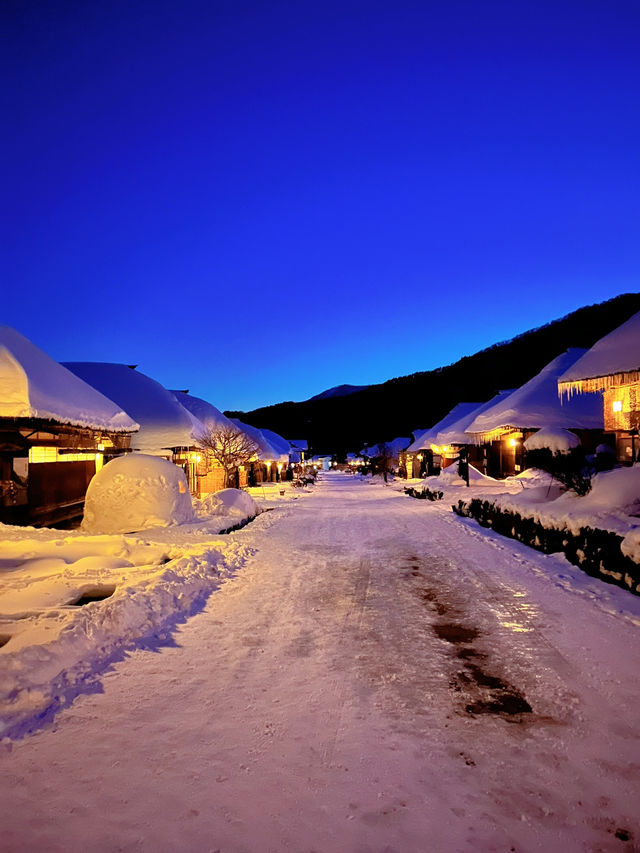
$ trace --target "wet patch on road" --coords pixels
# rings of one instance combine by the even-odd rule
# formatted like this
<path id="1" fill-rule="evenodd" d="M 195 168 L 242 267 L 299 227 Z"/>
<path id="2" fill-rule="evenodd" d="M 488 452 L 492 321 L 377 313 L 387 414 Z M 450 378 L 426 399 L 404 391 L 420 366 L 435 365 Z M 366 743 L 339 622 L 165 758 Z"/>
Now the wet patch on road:
<path id="1" fill-rule="evenodd" d="M 521 692 L 512 684 L 485 668 L 486 664 L 480 665 L 480 661 L 486 661 L 488 655 L 477 650 L 473 644 L 482 634 L 481 630 L 467 623 L 460 609 L 443 600 L 434 589 L 415 584 L 415 594 L 429 609 L 440 617 L 448 615 L 449 619 L 434 622 L 429 626 L 437 638 L 455 648 L 455 657 L 463 663 L 463 668 L 453 674 L 449 682 L 449 689 L 459 696 L 464 713 L 471 716 L 488 715 L 497 715 L 516 722 L 521 720 L 521 714 L 532 714 L 532 707 Z M 408 578 L 423 577 L 416 560 L 410 562 Z"/>

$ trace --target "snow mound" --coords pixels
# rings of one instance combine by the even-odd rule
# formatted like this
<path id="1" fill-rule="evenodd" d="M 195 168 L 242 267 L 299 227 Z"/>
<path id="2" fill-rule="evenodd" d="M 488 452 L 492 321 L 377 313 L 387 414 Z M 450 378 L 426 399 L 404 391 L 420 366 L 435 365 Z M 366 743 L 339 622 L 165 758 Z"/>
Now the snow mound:
<path id="1" fill-rule="evenodd" d="M 202 510 L 208 515 L 214 515 L 233 516 L 247 518 L 255 517 L 259 512 L 258 506 L 252 497 L 243 490 L 232 488 L 228 488 L 209 495 L 202 500 L 201 505 Z"/>
<path id="2" fill-rule="evenodd" d="M 524 445 L 526 450 L 550 449 L 553 452 L 560 452 L 565 453 L 581 444 L 577 434 L 561 428 L 542 428 L 525 440 Z"/>
<path id="3" fill-rule="evenodd" d="M 640 465 L 637 464 L 629 468 L 622 468 L 599 473 L 593 478 L 591 491 L 581 499 L 582 506 L 605 509 L 622 511 L 630 515 L 640 515 Z"/>
<path id="4" fill-rule="evenodd" d="M 162 458 L 138 454 L 134 454 L 114 459 L 95 475 L 88 486 L 82 529 L 89 533 L 128 533 L 156 526 L 166 526 L 194 521 L 195 517 L 185 475 L 181 468 Z"/>
<path id="5" fill-rule="evenodd" d="M 452 484 L 465 483 L 458 473 L 458 464 L 454 463 L 441 471 L 439 478 Z M 479 471 L 473 466 L 469 464 L 469 481 L 475 483 L 492 483 L 496 482 L 494 478 L 488 476 Z"/>

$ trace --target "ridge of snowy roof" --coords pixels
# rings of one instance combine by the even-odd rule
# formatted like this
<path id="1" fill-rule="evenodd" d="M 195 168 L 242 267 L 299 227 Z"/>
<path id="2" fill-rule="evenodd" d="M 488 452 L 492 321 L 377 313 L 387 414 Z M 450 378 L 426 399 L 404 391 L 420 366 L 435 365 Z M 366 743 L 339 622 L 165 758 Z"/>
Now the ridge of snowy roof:
<path id="1" fill-rule="evenodd" d="M 273 447 L 278 450 L 281 457 L 286 456 L 288 460 L 290 450 L 290 446 L 288 441 L 280 435 L 275 432 L 262 427 L 261 432 Z"/>
<path id="2" fill-rule="evenodd" d="M 599 340 L 568 368 L 558 379 L 559 385 L 623 373 L 640 371 L 640 312 L 637 312 L 624 323 Z"/>
<path id="3" fill-rule="evenodd" d="M 521 429 L 537 429 L 549 427 L 596 429 L 604 427 L 601 394 L 588 394 L 562 403 L 557 393 L 557 379 L 587 351 L 583 349 L 572 348 L 553 359 L 535 376 L 519 388 L 478 415 L 466 429 L 469 434 L 485 434 L 497 429 L 511 427 Z"/>
<path id="4" fill-rule="evenodd" d="M 261 430 L 257 428 L 244 423 L 236 418 L 229 419 L 241 430 L 247 434 L 256 444 L 258 449 L 257 452 L 258 458 L 264 461 L 274 461 L 279 460 L 281 455 L 280 451 L 276 449 L 266 437 Z"/>
<path id="5" fill-rule="evenodd" d="M 466 431 L 468 427 L 474 420 L 479 415 L 500 401 L 505 399 L 516 389 L 507 389 L 499 392 L 488 401 L 480 404 L 474 409 L 465 413 L 451 425 L 438 432 L 433 443 L 439 445 L 468 444 L 470 439 Z"/>
<path id="6" fill-rule="evenodd" d="M 407 448 L 407 452 L 415 452 L 429 448 L 432 443 L 436 444 L 436 438 L 439 432 L 446 429 L 466 414 L 478 408 L 481 404 L 477 402 L 460 402 L 455 406 L 437 423 L 417 436 L 415 441 Z"/>
<path id="7" fill-rule="evenodd" d="M 98 362 L 68 362 L 64 365 L 80 378 L 111 398 L 134 416 L 140 425 L 140 431 L 132 438 L 131 445 L 133 449 L 151 452 L 178 447 L 190 447 L 196 444 L 198 435 L 205 431 L 202 423 L 178 401 L 174 395 L 157 381 L 125 364 Z"/>
<path id="8" fill-rule="evenodd" d="M 53 359 L 13 328 L 0 325 L 0 416 L 15 418 L 34 418 L 98 430 L 106 430 L 116 432 L 134 432 L 139 426 L 120 405 L 88 384 L 64 366 Z"/>
<path id="9" fill-rule="evenodd" d="M 308 444 L 307 440 L 297 439 L 289 439 L 288 442 L 292 449 L 297 450 L 304 451 L 308 450 Z"/>
<path id="10" fill-rule="evenodd" d="M 171 392 L 178 402 L 208 430 L 214 430 L 226 427 L 233 427 L 236 425 L 219 410 L 214 405 L 203 399 L 190 394 L 186 391 L 172 390 Z"/>

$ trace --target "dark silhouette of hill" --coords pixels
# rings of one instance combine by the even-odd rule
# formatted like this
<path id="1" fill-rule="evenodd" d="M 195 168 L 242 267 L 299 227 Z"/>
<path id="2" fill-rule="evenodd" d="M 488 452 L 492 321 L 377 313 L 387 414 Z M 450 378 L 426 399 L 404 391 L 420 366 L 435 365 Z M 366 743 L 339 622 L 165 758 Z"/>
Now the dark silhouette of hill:
<path id="1" fill-rule="evenodd" d="M 473 354 L 447 366 L 396 378 L 348 395 L 312 399 L 302 402 L 284 402 L 247 412 L 225 412 L 257 427 L 270 429 L 286 437 L 306 438 L 313 453 L 345 453 L 359 450 L 363 446 L 430 427 L 461 401 L 486 401 L 499 390 L 518 387 L 535 375 L 551 360 L 569 347 L 589 347 L 640 310 L 640 293 L 628 293 L 598 304 L 583 307 L 559 319 Z"/>
<path id="2" fill-rule="evenodd" d="M 364 390 L 371 386 L 358 386 L 343 384 L 326 390 L 308 399 L 313 400 L 324 399 L 328 398 L 345 396 Z"/>

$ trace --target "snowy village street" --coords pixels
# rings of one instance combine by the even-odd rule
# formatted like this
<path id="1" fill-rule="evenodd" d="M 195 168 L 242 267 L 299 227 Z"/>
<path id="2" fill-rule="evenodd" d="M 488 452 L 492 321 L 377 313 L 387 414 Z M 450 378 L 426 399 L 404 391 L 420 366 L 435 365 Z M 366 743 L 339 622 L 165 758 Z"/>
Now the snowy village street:
<path id="1" fill-rule="evenodd" d="M 640 761 L 637 671 L 640 658 L 638 599 L 625 591 L 586 577 L 559 557 L 541 555 L 454 516 L 447 507 L 414 500 L 390 488 L 343 474 L 325 474 L 310 493 L 280 506 L 228 537 L 256 550 L 237 574 L 212 593 L 204 609 L 177 628 L 170 643 L 156 650 L 136 649 L 100 677 L 97 688 L 80 696 L 46 728 L 18 740 L 0 742 L 2 851 L 174 851 L 363 853 L 441 851 L 626 851 L 639 843 Z"/>

